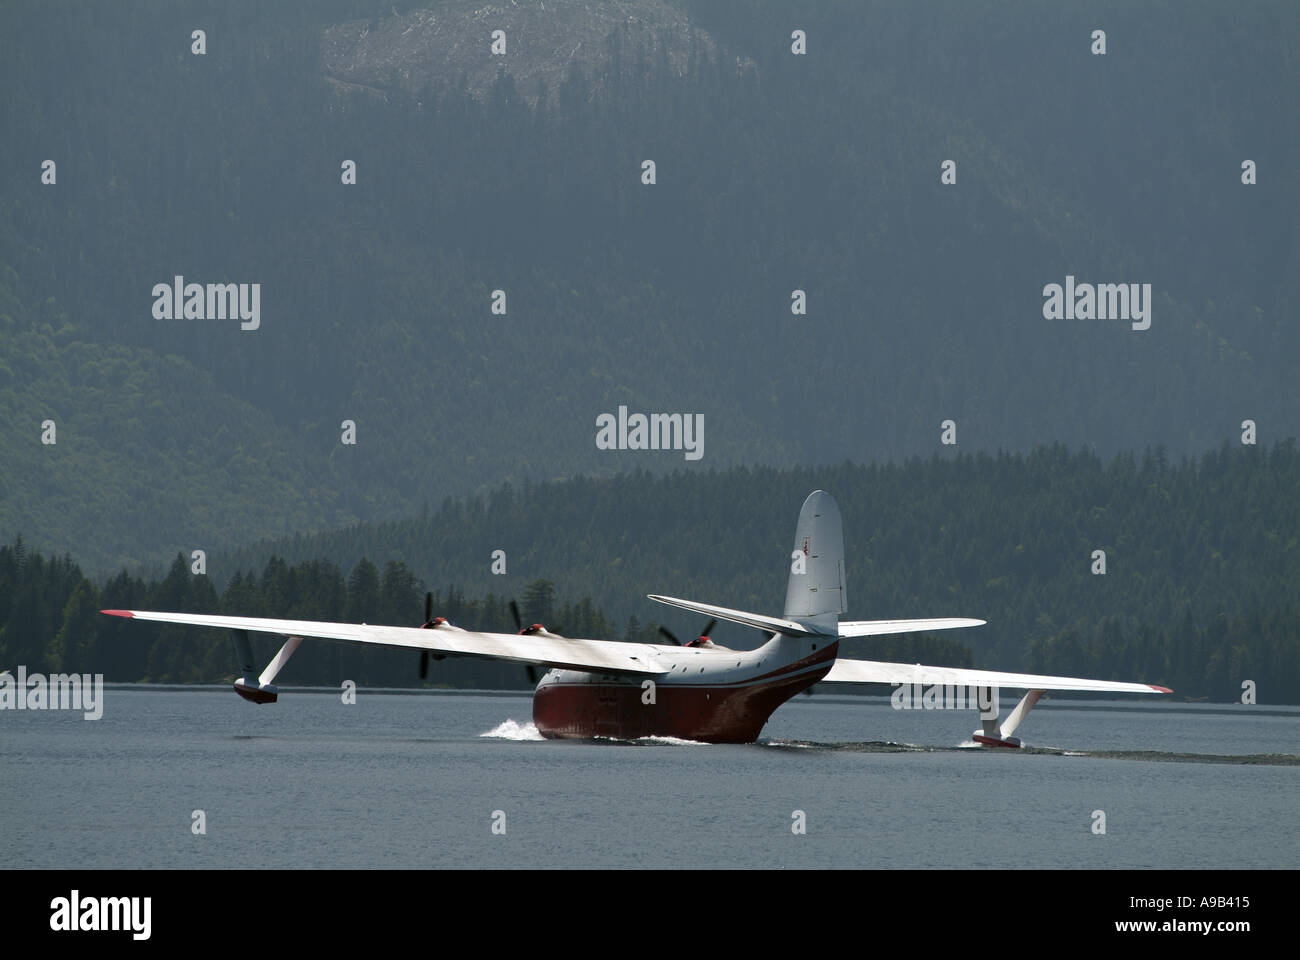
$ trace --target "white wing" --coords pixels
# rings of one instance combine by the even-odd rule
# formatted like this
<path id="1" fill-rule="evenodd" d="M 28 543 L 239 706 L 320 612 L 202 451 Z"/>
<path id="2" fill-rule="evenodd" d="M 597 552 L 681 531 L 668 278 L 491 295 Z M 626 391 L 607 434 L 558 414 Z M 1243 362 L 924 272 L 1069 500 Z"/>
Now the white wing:
<path id="1" fill-rule="evenodd" d="M 265 633 L 293 637 L 311 637 L 347 642 L 426 650 L 449 655 L 496 659 L 609 674 L 659 675 L 669 671 L 654 658 L 654 647 L 650 645 L 560 637 L 553 635 L 520 635 L 473 632 L 446 625 L 424 628 L 124 610 L 106 610 L 102 613 L 135 619 Z"/>
<path id="2" fill-rule="evenodd" d="M 1066 677 L 1038 675 L 857 660 L 837 659 L 830 671 L 820 682 L 906 684 L 982 687 L 1004 687 L 1026 689 L 1113 692 L 1171 693 L 1169 688 L 1144 683 L 1105 681 Z"/>

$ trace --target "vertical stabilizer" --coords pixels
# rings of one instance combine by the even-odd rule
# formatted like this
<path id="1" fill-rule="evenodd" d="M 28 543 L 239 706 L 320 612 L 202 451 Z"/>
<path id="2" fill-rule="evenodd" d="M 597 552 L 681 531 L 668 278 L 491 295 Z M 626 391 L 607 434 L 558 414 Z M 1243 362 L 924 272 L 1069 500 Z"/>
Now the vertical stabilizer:
<path id="1" fill-rule="evenodd" d="M 828 493 L 818 490 L 808 496 L 800 512 L 790 564 L 790 571 L 784 615 L 788 620 L 813 621 L 819 626 L 833 626 L 847 609 L 844 580 L 844 552 L 841 515 L 837 504 Z"/>

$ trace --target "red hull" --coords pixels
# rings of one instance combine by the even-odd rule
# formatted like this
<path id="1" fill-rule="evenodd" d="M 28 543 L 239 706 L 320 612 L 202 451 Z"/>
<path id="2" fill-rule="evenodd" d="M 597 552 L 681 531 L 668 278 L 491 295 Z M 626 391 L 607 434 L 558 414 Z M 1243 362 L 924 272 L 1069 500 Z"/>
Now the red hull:
<path id="1" fill-rule="evenodd" d="M 257 704 L 276 703 L 278 698 L 277 692 L 271 692 L 257 687 L 249 686 L 236 682 L 233 688 L 240 696 L 249 701 Z"/>
<path id="2" fill-rule="evenodd" d="M 1010 738 L 1005 740 L 997 738 L 992 738 L 974 733 L 973 738 L 975 742 L 985 746 L 1007 748 L 1021 748 L 1021 741 L 1017 738 Z"/>
<path id="3" fill-rule="evenodd" d="M 544 683 L 534 694 L 533 719 L 540 733 L 547 738 L 584 739 L 599 737 L 622 739 L 662 736 L 716 743 L 746 743 L 755 741 L 774 709 L 824 677 L 835 661 L 836 643 L 817 653 L 765 675 L 747 681 L 701 685 L 660 682 L 655 689 L 655 704 L 642 703 L 644 694 L 639 681 L 601 683 Z"/>

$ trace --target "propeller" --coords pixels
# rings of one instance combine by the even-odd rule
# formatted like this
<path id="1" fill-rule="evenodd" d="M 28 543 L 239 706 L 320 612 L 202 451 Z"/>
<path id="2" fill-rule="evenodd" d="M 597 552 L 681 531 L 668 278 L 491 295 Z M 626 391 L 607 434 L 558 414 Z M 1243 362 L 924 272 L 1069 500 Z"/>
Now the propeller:
<path id="1" fill-rule="evenodd" d="M 509 603 L 509 607 L 518 635 L 529 635 L 546 629 L 541 623 L 535 623 L 526 629 L 523 627 L 521 615 L 516 601 L 512 599 Z M 526 671 L 531 683 L 535 686 L 540 676 L 539 667 L 535 664 L 525 664 Z M 546 631 L 558 634 L 558 630 L 554 631 Z"/>
<path id="2" fill-rule="evenodd" d="M 443 617 L 434 618 L 432 614 L 433 597 L 431 592 L 427 592 L 425 597 L 424 614 L 424 621 L 421 625 L 421 629 L 430 629 L 445 621 Z M 427 648 L 421 651 L 420 661 L 419 676 L 422 681 L 427 680 L 430 656 L 430 652 Z M 440 654 L 436 659 L 445 659 Z"/>
<path id="3" fill-rule="evenodd" d="M 696 640 L 684 645 L 690 646 L 701 641 L 709 640 L 710 634 L 719 621 L 715 618 L 708 622 Z M 658 626 L 659 633 L 669 640 L 675 645 L 682 646 L 681 642 L 673 633 L 663 626 Z"/>

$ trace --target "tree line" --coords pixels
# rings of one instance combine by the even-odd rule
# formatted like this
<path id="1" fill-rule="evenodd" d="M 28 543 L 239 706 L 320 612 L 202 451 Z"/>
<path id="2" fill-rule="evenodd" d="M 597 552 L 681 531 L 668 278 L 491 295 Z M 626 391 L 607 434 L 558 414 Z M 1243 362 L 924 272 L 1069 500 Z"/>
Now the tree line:
<path id="1" fill-rule="evenodd" d="M 855 639 L 843 643 L 844 656 L 1142 681 L 1172 686 L 1180 697 L 1234 701 L 1251 680 L 1262 702 L 1298 702 L 1300 689 L 1300 455 L 1289 441 L 1268 449 L 1228 446 L 1174 463 L 1159 449 L 1102 460 L 1090 452 L 1045 446 L 1025 455 L 980 455 L 829 468 L 751 469 L 661 477 L 646 473 L 499 487 L 484 495 L 453 500 L 409 520 L 282 539 L 211 557 L 202 576 L 178 553 L 165 574 L 148 579 L 124 570 L 97 585 L 67 556 L 46 557 L 18 539 L 0 548 L 0 664 L 104 673 L 109 679 L 196 682 L 228 680 L 235 667 L 223 632 L 102 617 L 100 608 L 129 608 L 419 625 L 426 584 L 434 584 L 434 613 L 472 630 L 514 631 L 508 600 L 517 596 L 523 618 L 571 636 L 653 643 L 661 622 L 685 640 L 703 620 L 650 603 L 644 594 L 658 592 L 762 612 L 780 613 L 795 515 L 806 493 L 819 486 L 835 495 L 845 519 L 848 619 L 975 615 L 989 625 L 960 633 Z M 416 654 L 320 642 L 304 645 L 291 663 L 285 682 L 333 684 L 344 678 L 377 685 L 418 685 Z M 451 659 L 436 664 L 429 683 L 482 687 L 526 687 L 526 671 L 514 665 Z M 712 632 L 717 642 L 746 649 L 762 641 L 758 633 L 723 623 Z M 505 575 L 490 572 L 496 550 L 505 551 Z M 276 644 L 267 638 L 258 652 L 269 660 Z"/>
<path id="2" fill-rule="evenodd" d="M 187 558 L 177 554 L 164 578 L 150 581 L 122 572 L 98 587 L 85 577 L 70 557 L 46 557 L 27 548 L 21 538 L 0 547 L 0 669 L 24 664 L 30 672 L 102 673 L 109 682 L 214 683 L 230 681 L 236 674 L 230 632 L 104 616 L 100 609 L 133 609 L 420 626 L 426 590 L 402 561 L 389 561 L 381 568 L 363 557 L 346 576 L 329 561 L 306 561 L 292 565 L 273 557 L 259 573 L 237 572 L 219 593 L 209 577 L 194 574 Z M 299 649 L 279 679 L 282 684 L 337 685 L 344 680 L 377 687 L 433 686 L 509 689 L 533 686 L 525 665 L 455 657 L 435 662 L 426 681 L 418 679 L 418 652 L 312 640 Z M 664 642 L 655 623 L 640 623 L 634 615 L 619 629 L 588 598 L 560 603 L 553 583 L 539 578 L 525 585 L 518 599 L 492 594 L 472 599 L 455 586 L 429 591 L 433 613 L 464 629 L 513 633 L 517 628 L 509 605 L 514 600 L 524 624 L 541 623 L 561 635 L 639 643 Z M 950 665 L 968 665 L 969 653 L 941 642 L 926 647 Z M 257 656 L 267 662 L 283 640 L 251 633 Z"/>

